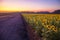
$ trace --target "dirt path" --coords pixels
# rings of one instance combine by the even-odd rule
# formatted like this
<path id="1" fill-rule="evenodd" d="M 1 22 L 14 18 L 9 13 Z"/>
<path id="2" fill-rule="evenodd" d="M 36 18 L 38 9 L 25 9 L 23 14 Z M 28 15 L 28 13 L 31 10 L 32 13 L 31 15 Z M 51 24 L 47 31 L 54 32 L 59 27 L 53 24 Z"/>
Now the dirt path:
<path id="1" fill-rule="evenodd" d="M 6 15 L 3 17 L 0 16 L 0 40 L 29 40 L 28 36 L 26 35 L 29 33 L 27 33 L 25 25 L 24 25 L 22 20 L 23 20 L 21 16 L 21 14 L 17 13 L 15 14 L 14 14 L 7 16 Z"/>

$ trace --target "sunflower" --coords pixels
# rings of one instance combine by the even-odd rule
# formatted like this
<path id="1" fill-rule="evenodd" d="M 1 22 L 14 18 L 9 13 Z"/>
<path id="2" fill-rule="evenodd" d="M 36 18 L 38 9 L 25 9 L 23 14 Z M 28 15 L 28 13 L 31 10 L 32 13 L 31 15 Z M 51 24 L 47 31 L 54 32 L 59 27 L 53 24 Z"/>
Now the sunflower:
<path id="1" fill-rule="evenodd" d="M 53 28 L 53 31 L 57 32 L 57 28 Z"/>

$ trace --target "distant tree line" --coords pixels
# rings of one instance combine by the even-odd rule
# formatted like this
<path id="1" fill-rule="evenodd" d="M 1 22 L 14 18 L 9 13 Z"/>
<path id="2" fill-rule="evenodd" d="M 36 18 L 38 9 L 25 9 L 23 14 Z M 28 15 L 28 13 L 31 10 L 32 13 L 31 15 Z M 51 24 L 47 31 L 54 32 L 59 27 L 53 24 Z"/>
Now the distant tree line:
<path id="1" fill-rule="evenodd" d="M 56 10 L 52 12 L 44 11 L 34 12 L 28 11 L 24 11 L 20 13 L 22 13 L 33 14 L 60 14 L 60 10 Z"/>
<path id="2" fill-rule="evenodd" d="M 41 11 L 37 12 L 27 11 L 15 12 L 5 12 L 8 13 L 21 13 L 25 14 L 23 13 L 30 14 L 60 14 L 60 9 L 58 10 L 56 10 L 52 12 L 45 11 Z M 1 15 L 1 11 L 0 13 Z M 4 13 L 3 11 L 2 13 Z"/>

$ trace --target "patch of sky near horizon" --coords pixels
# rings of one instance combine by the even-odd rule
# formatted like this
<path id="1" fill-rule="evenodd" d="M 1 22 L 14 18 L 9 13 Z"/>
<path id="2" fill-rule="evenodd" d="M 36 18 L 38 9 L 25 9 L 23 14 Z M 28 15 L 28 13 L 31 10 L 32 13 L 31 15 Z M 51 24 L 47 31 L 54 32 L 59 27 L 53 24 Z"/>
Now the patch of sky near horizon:
<path id="1" fill-rule="evenodd" d="M 59 9 L 60 9 L 60 0 L 2 0 L 2 3 L 1 1 L 2 6 L 10 8 L 15 8 L 20 9 L 24 9 L 28 10 L 28 9 L 32 10 L 33 9 L 34 10 L 38 9 L 36 10 L 41 9 L 56 9 L 54 10 Z M 0 6 L 1 6 L 1 5 L 0 5 Z M 26 9 L 26 8 L 27 8 L 27 9 Z"/>

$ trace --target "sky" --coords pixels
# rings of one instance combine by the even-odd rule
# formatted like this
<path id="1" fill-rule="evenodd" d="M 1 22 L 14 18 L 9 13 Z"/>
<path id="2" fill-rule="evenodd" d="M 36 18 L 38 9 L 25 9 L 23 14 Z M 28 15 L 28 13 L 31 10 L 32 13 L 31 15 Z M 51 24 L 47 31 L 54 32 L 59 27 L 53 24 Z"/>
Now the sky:
<path id="1" fill-rule="evenodd" d="M 0 11 L 53 11 L 59 9 L 60 9 L 60 0 L 0 0 Z"/>

